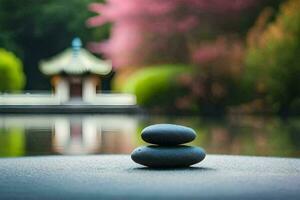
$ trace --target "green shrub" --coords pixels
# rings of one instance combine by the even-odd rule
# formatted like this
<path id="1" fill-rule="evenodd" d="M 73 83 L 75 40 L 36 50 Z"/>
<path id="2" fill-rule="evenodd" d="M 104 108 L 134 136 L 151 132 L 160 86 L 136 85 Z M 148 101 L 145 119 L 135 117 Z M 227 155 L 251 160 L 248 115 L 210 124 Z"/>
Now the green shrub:
<path id="1" fill-rule="evenodd" d="M 251 46 L 250 44 L 246 58 L 247 72 L 254 82 L 256 82 L 256 86 L 260 93 L 264 95 L 267 102 L 271 103 L 272 106 L 275 111 L 284 112 L 291 112 L 294 107 L 297 107 L 300 96 L 300 87 L 299 83 L 300 67 L 300 11 L 300 0 L 289 0 L 282 5 L 278 15 L 274 22 L 267 26 L 267 28 L 258 36 L 256 41 Z"/>
<path id="2" fill-rule="evenodd" d="M 13 92 L 21 90 L 24 86 L 25 82 L 25 77 L 22 68 L 22 64 L 21 62 L 14 54 L 3 49 L 0 49 L 0 92 Z"/>
<path id="3" fill-rule="evenodd" d="M 188 70 L 187 66 L 173 65 L 161 65 L 163 66 L 148 67 L 140 70 L 130 76 L 127 81 L 123 88 L 123 92 L 133 93 L 137 96 L 137 100 L 138 104 L 148 108 L 169 109 L 174 109 L 174 105 L 175 101 L 182 91 L 177 83 L 177 76 L 183 72 Z"/>

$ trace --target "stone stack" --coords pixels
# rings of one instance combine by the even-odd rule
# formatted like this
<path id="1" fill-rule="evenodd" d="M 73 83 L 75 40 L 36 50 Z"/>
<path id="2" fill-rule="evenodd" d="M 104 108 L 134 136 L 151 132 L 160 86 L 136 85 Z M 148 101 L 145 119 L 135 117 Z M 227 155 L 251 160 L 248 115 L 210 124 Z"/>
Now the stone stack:
<path id="1" fill-rule="evenodd" d="M 148 146 L 139 147 L 132 152 L 131 157 L 133 161 L 137 163 L 148 167 L 159 168 L 165 168 L 186 167 L 190 166 L 199 162 L 203 160 L 206 156 L 205 152 L 202 148 L 190 146 L 182 145 L 184 144 L 193 141 L 197 135 L 193 129 L 183 126 L 171 124 L 157 124 L 146 127 L 142 132 L 141 136 L 144 141 L 153 144 Z"/>

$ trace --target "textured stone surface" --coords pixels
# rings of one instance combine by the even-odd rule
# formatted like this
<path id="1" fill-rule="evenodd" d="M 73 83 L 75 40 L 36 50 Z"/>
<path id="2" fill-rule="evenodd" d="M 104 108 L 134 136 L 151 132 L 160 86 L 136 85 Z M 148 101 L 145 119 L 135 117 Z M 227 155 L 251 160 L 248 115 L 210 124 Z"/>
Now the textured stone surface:
<path id="1" fill-rule="evenodd" d="M 205 158 L 205 152 L 202 148 L 196 147 L 184 146 L 184 145 L 168 147 L 157 146 L 151 145 L 153 146 L 148 146 L 140 147 L 136 148 L 131 155 L 132 160 L 133 160 L 137 163 L 150 167 L 162 167 L 160 168 L 169 167 L 187 167 L 191 165 L 195 164 L 201 161 Z"/>
<path id="2" fill-rule="evenodd" d="M 133 162 L 128 155 L 96 155 L 94 156 L 63 156 L 35 157 L 0 159 L 0 199 L 96 199 L 216 199 L 296 199 L 300 199 L 300 159 L 228 156 L 209 155 L 200 163 L 186 169 L 175 169 L 161 170 L 144 168 Z"/>
<path id="3" fill-rule="evenodd" d="M 142 130 L 142 132 L 141 136 L 143 140 L 147 142 L 152 144 L 165 145 L 175 145 L 187 143 L 192 141 L 195 139 L 196 135 L 195 131 L 193 129 L 183 126 L 171 124 L 156 124 L 147 127 Z"/>

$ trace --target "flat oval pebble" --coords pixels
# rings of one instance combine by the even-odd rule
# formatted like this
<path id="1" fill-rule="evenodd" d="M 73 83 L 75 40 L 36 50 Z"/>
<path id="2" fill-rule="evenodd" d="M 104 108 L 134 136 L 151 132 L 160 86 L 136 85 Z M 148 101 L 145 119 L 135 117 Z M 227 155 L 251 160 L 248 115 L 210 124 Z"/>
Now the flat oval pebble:
<path id="1" fill-rule="evenodd" d="M 192 129 L 184 126 L 171 124 L 155 124 L 157 125 L 152 125 L 145 128 L 142 131 L 141 138 L 145 141 L 152 144 L 156 144 L 165 146 L 176 145 L 187 143 L 192 141 L 195 139 L 196 135 L 195 131 Z"/>
<path id="2" fill-rule="evenodd" d="M 158 168 L 187 167 L 197 163 L 203 160 L 206 156 L 205 152 L 202 148 L 180 145 L 181 146 L 168 147 L 156 146 L 152 145 L 148 146 L 139 147 L 134 150 L 131 155 L 132 160 L 137 163 L 149 167 Z"/>

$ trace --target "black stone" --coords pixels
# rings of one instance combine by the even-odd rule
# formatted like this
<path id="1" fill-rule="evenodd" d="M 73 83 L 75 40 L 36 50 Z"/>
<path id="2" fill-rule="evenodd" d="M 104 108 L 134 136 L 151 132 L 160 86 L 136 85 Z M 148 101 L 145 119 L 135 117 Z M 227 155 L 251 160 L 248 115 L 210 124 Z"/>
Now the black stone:
<path id="1" fill-rule="evenodd" d="M 166 146 L 177 145 L 187 143 L 192 141 L 195 139 L 196 135 L 195 131 L 193 129 L 183 126 L 171 124 L 155 124 L 157 125 L 153 125 L 149 126 L 142 130 L 142 132 L 141 136 L 143 140 L 147 142 L 152 144 L 156 144 Z"/>
<path id="2" fill-rule="evenodd" d="M 132 152 L 131 157 L 132 160 L 137 163 L 145 166 L 157 168 L 165 168 L 186 167 L 195 164 L 203 160 L 206 156 L 205 151 L 201 148 L 197 147 L 193 147 L 181 145 L 172 147 L 160 146 L 151 145 L 151 146 L 138 147 Z"/>

